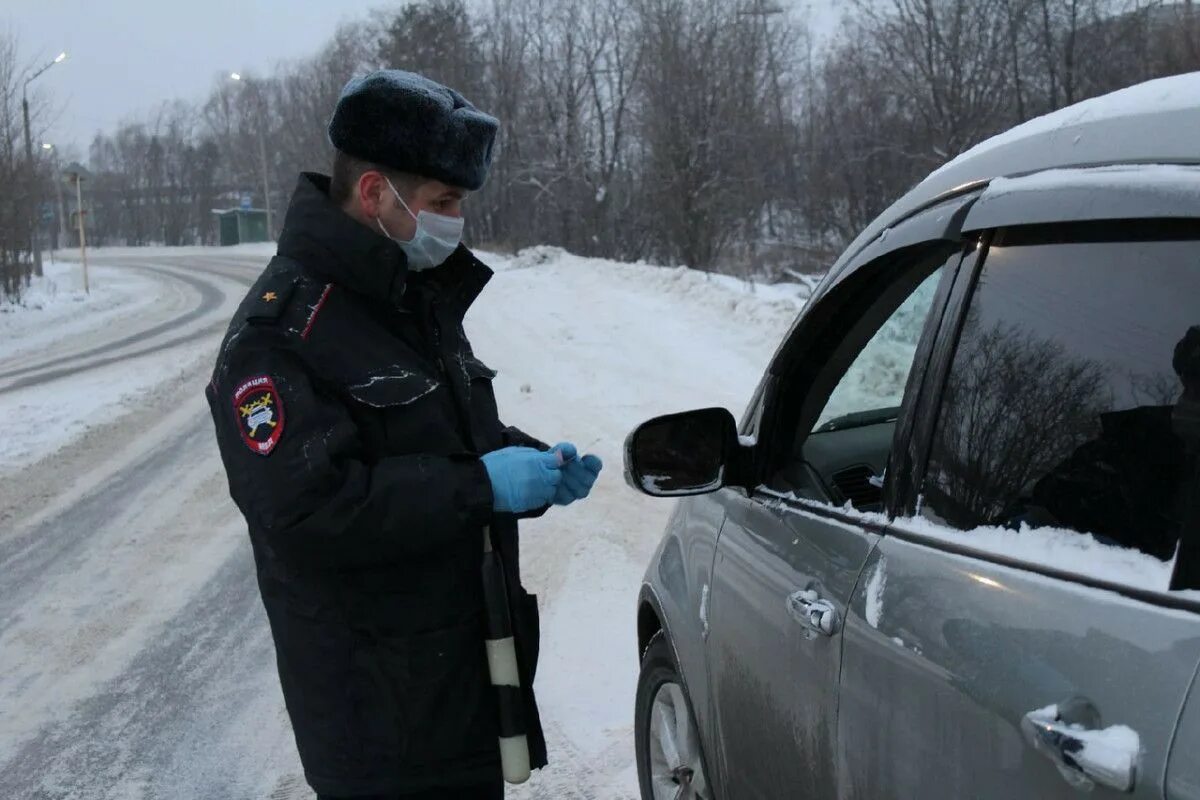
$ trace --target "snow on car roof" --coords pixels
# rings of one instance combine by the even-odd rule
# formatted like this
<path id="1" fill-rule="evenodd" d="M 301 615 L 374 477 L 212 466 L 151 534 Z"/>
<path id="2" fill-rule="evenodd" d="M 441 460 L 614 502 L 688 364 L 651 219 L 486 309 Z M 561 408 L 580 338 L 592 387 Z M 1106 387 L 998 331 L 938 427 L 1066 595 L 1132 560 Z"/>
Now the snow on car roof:
<path id="1" fill-rule="evenodd" d="M 1030 120 L 977 144 L 932 173 L 927 180 L 954 168 L 966 161 L 1008 144 L 1037 136 L 1063 132 L 1084 124 L 1174 110 L 1193 109 L 1200 103 L 1200 72 L 1193 72 L 1149 81 L 1078 103 Z"/>
<path id="2" fill-rule="evenodd" d="M 1065 184 L 1092 189 L 1101 189 L 1127 185 L 1132 179 L 1141 185 L 1147 185 L 1164 190 L 1194 194 L 1200 191 L 1200 166 L 1165 164 L 1125 164 L 1079 169 L 1053 169 L 1011 178 L 1004 177 L 993 180 L 986 191 L 985 197 L 996 197 L 1004 194 L 1059 187 Z"/>

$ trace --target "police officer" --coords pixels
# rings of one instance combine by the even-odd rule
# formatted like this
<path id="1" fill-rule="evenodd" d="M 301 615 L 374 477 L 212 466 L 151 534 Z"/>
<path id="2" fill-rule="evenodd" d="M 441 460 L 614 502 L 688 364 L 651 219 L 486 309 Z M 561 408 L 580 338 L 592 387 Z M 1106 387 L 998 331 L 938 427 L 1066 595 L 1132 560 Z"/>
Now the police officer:
<path id="1" fill-rule="evenodd" d="M 519 581 L 517 519 L 586 498 L 602 466 L 567 443 L 552 448 L 499 421 L 492 383 L 495 373 L 474 355 L 461 322 L 492 274 L 461 242 L 463 198 L 485 182 L 498 123 L 448 87 L 410 73 L 387 69 L 347 83 L 328 127 L 335 154 L 332 175 L 302 174 L 287 213 L 277 253 L 250 291 L 229 325 L 207 393 L 232 497 L 247 520 L 260 590 L 275 641 L 279 676 L 307 779 L 321 797 L 501 798 L 498 693 L 489 680 L 485 643 L 485 601 L 480 572 L 485 535 L 503 564 L 521 688 L 516 697 L 533 768 L 546 765 L 546 752 L 532 687 L 538 652 L 538 606 Z"/>

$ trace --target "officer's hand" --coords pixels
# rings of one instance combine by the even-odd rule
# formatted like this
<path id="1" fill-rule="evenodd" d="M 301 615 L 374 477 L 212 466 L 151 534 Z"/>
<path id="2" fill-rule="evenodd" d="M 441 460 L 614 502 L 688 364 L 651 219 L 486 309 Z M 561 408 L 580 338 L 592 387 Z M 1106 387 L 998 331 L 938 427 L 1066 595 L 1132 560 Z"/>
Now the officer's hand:
<path id="1" fill-rule="evenodd" d="M 565 506 L 588 497 L 602 469 L 602 461 L 596 456 L 588 454 L 578 459 L 576 447 L 570 443 L 563 443 L 556 446 L 552 452 L 561 452 L 564 463 L 562 467 L 563 479 L 555 493 L 554 505 Z"/>
<path id="2" fill-rule="evenodd" d="M 509 447 L 484 455 L 481 459 L 491 480 L 494 498 L 494 510 L 501 513 L 522 513 L 544 507 L 553 501 L 564 476 L 560 468 L 560 455 L 554 451 L 545 452 L 525 447 Z"/>

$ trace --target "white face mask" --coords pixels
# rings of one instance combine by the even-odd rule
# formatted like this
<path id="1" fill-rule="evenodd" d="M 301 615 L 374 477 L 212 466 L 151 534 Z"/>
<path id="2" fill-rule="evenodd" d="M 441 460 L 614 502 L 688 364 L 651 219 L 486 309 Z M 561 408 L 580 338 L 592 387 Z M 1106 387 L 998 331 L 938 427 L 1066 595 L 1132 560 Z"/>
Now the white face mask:
<path id="1" fill-rule="evenodd" d="M 389 179 L 385 177 L 386 182 L 397 199 L 416 223 L 416 230 L 412 239 L 408 241 L 397 239 L 389 234 L 378 217 L 376 221 L 384 235 L 396 242 L 406 254 L 409 268 L 415 271 L 427 270 L 443 264 L 460 244 L 464 225 L 462 218 L 436 214 L 423 210 L 414 216 Z"/>

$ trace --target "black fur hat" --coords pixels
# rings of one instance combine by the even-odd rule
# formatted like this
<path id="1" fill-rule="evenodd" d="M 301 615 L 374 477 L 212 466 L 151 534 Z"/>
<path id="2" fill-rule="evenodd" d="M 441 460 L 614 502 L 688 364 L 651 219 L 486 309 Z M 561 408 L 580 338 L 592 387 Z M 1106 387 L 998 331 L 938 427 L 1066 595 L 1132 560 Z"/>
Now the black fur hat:
<path id="1" fill-rule="evenodd" d="M 497 119 L 478 110 L 456 91 L 415 73 L 391 69 L 378 71 L 349 81 L 343 89 L 329 124 L 329 138 L 334 147 L 350 156 L 473 191 L 479 189 L 486 180 L 498 125 Z"/>

